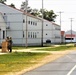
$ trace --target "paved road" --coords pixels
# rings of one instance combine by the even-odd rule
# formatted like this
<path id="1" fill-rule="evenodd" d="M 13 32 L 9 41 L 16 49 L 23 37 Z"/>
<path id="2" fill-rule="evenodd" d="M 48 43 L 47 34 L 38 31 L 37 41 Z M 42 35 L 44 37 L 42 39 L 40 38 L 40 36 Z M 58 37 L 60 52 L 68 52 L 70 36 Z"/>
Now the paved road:
<path id="1" fill-rule="evenodd" d="M 31 71 L 21 75 L 76 75 L 76 52 L 74 52 L 76 51 L 72 52 L 69 54 L 60 58 L 53 62 L 51 62 L 34 70 Z"/>

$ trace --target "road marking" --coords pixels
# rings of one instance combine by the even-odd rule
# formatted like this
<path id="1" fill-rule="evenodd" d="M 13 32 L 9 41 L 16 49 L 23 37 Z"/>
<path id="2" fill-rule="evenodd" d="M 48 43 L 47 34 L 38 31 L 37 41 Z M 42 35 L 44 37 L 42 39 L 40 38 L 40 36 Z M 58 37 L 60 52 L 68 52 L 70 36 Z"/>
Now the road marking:
<path id="1" fill-rule="evenodd" d="M 69 58 L 75 62 L 76 62 L 76 60 L 71 57 L 67 55 L 68 59 Z"/>
<path id="2" fill-rule="evenodd" d="M 73 72 L 76 67 L 76 64 L 70 71 L 67 75 L 71 75 L 72 71 Z"/>

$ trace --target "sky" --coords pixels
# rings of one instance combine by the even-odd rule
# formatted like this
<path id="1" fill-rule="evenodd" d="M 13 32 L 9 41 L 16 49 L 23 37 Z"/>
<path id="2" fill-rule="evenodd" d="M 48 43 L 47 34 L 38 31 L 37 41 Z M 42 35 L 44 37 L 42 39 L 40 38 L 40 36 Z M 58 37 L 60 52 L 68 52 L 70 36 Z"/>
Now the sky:
<path id="1" fill-rule="evenodd" d="M 76 0 L 43 0 L 43 8 L 49 11 L 49 10 L 53 10 L 57 16 L 55 24 L 56 22 L 59 26 L 60 24 L 60 13 L 58 12 L 62 12 L 61 15 L 61 30 L 66 31 L 70 30 L 72 25 L 72 30 L 76 31 Z M 28 0 L 28 7 L 29 5 L 32 9 L 36 8 L 37 9 L 41 9 L 42 7 L 42 0 Z M 20 9 L 21 3 L 27 0 L 7 0 L 6 4 L 8 4 L 8 5 L 12 3 L 15 4 L 16 8 Z M 71 19 L 72 17 L 72 21 L 71 23 Z"/>

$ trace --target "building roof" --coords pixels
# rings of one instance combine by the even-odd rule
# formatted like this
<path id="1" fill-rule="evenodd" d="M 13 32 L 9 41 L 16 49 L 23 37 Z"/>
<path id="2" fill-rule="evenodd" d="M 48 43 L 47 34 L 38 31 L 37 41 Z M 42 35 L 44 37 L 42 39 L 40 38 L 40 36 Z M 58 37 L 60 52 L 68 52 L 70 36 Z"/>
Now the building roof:
<path id="1" fill-rule="evenodd" d="M 76 35 L 74 34 L 70 35 L 72 34 L 66 34 L 65 37 L 67 38 L 76 37 Z"/>
<path id="2" fill-rule="evenodd" d="M 28 16 L 41 20 L 41 19 L 35 16 L 30 14 L 31 13 L 27 13 L 19 9 L 11 7 L 10 5 L 5 4 L 5 5 L 10 7 L 21 12 L 25 15 L 27 14 L 27 16 Z"/>
<path id="3" fill-rule="evenodd" d="M 46 21 L 49 22 L 54 25 L 61 26 L 55 23 L 56 22 L 49 21 L 45 19 L 42 20 Z M 41 20 L 43 19 L 39 17 L 37 18 L 40 18 Z"/>
<path id="4" fill-rule="evenodd" d="M 27 13 L 19 9 L 11 7 L 12 7 L 6 4 L 3 4 L 4 5 L 8 6 L 7 6 L 19 11 L 21 12 L 25 15 L 38 19 L 38 20 L 42 20 L 43 19 L 32 15 L 30 13 Z M 54 25 L 61 26 L 55 23 L 47 20 L 46 21 L 51 22 Z M 2 3 L 1 3 L 2 4 Z M 44 19 L 45 20 L 45 19 Z"/>
<path id="5" fill-rule="evenodd" d="M 61 26 L 59 25 L 54 22 L 51 23 L 54 25 Z"/>

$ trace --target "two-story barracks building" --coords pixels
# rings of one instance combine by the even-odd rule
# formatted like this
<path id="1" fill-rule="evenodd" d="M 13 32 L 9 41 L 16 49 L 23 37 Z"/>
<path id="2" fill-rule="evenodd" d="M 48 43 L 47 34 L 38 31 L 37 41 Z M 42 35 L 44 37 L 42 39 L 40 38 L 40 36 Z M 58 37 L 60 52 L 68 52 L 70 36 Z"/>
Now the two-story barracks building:
<path id="1" fill-rule="evenodd" d="M 13 40 L 13 44 L 15 45 L 19 45 L 22 46 L 27 44 L 28 45 L 32 45 L 30 46 L 37 45 L 41 45 L 42 33 L 42 19 L 39 18 L 34 16 L 27 13 L 27 14 L 17 9 L 11 7 L 7 5 L 0 3 L 0 42 L 1 44 L 3 40 L 6 39 L 7 36 L 11 36 Z M 61 40 L 61 35 L 60 26 L 56 24 L 46 20 L 43 20 L 43 42 L 46 43 L 46 40 L 51 40 L 51 43 L 59 43 L 61 42 L 60 38 Z"/>

